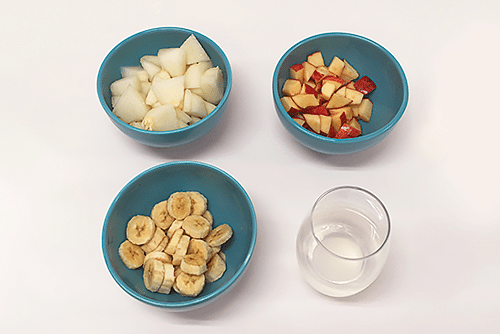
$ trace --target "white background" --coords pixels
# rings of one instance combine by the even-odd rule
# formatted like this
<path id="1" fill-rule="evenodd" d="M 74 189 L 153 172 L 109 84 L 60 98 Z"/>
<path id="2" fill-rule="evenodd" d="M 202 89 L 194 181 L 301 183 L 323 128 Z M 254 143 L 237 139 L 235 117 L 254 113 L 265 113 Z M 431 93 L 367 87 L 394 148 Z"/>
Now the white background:
<path id="1" fill-rule="evenodd" d="M 124 1 L 3 1 L 0 12 L 1 69 L 0 178 L 1 241 L 0 246 L 0 324 L 7 333 L 129 333 L 185 331 L 256 333 L 271 332 L 388 333 L 498 333 L 500 329 L 500 170 L 498 125 L 500 118 L 498 103 L 499 79 L 500 1 L 487 1 L 324 1 L 322 5 L 308 1 Z M 122 186 L 140 172 L 160 163 L 178 160 L 192 160 L 210 163 L 226 171 L 240 182 L 253 200 L 258 220 L 258 238 L 254 255 L 245 276 L 229 294 L 209 306 L 191 312 L 173 313 L 141 303 L 123 292 L 108 273 L 101 251 L 101 227 L 109 205 Z M 287 48 L 307 37 L 332 30 L 361 34 L 385 46 L 402 64 L 410 84 L 410 101 L 405 114 L 391 134 L 375 148 L 349 156 L 325 156 L 302 147 L 282 128 L 274 109 L 270 84 L 275 65 Z M 177 26 L 199 31 L 214 40 L 227 54 L 233 69 L 233 86 L 227 111 L 218 126 L 207 136 L 191 144 L 174 149 L 154 149 L 137 144 L 115 128 L 102 109 L 96 95 L 96 73 L 107 52 L 120 41 L 138 31 L 160 26 Z M 355 296 L 341 301 L 319 295 L 301 279 L 295 256 L 295 235 L 315 199 L 328 188 L 346 184 L 362 186 L 378 195 L 387 206 L 393 222 L 392 247 L 384 272 L 371 287 Z"/>

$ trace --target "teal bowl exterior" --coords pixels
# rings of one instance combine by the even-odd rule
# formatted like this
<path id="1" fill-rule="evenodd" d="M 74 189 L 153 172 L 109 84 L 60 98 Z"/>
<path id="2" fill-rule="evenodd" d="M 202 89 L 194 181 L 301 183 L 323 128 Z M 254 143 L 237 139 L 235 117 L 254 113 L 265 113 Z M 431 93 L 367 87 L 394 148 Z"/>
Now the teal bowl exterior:
<path id="1" fill-rule="evenodd" d="M 137 33 L 129 37 L 118 44 L 110 51 L 101 64 L 97 78 L 97 92 L 99 100 L 106 113 L 118 129 L 128 136 L 141 143 L 149 146 L 166 148 L 186 144 L 202 137 L 215 127 L 227 108 L 227 103 L 232 85 L 232 73 L 229 61 L 225 54 L 217 44 L 207 37 L 197 32 L 185 28 L 169 27 L 159 27 Z M 110 84 L 121 77 L 120 68 L 124 66 L 131 66 L 140 65 L 139 59 L 145 55 L 156 55 L 159 48 L 178 47 L 191 33 L 195 35 L 210 57 L 214 65 L 220 67 L 224 76 L 225 90 L 224 96 L 214 111 L 200 121 L 185 128 L 171 131 L 160 131 L 156 132 L 138 129 L 122 121 L 112 112 Z"/>
<path id="2" fill-rule="evenodd" d="M 102 249 L 106 265 L 114 280 L 126 293 L 142 302 L 174 311 L 183 311 L 192 310 L 208 304 L 226 294 L 241 278 L 251 259 L 255 247 L 257 232 L 257 222 L 252 202 L 242 186 L 231 176 L 218 168 L 204 163 L 179 161 L 162 164 L 151 168 L 141 173 L 126 184 L 113 201 L 105 217 L 102 233 Z M 144 287 L 142 268 L 133 270 L 126 268 L 118 255 L 118 247 L 126 238 L 126 227 L 129 219 L 138 214 L 149 215 L 155 204 L 168 198 L 171 192 L 197 190 L 208 198 L 208 207 L 214 218 L 214 226 L 227 223 L 233 228 L 233 237 L 222 247 L 227 259 L 227 269 L 223 276 L 215 282 L 207 284 L 201 294 L 196 297 L 184 297 L 173 291 L 169 295 L 151 292 Z"/>
<path id="3" fill-rule="evenodd" d="M 283 125 L 298 142 L 315 151 L 327 154 L 350 154 L 367 149 L 375 145 L 385 138 L 401 118 L 407 106 L 409 98 L 409 91 L 407 79 L 401 66 L 394 56 L 382 46 L 367 38 L 349 33 L 332 32 L 312 36 L 301 41 L 290 48 L 280 59 L 275 69 L 272 86 L 275 108 L 280 120 Z M 367 123 L 361 121 L 363 134 L 357 138 L 347 139 L 334 139 L 318 135 L 298 125 L 287 113 L 279 100 L 283 95 L 281 91 L 284 83 L 290 76 L 289 67 L 296 63 L 302 63 L 308 55 L 316 51 L 321 51 L 327 65 L 334 56 L 344 58 L 356 68 L 361 76 L 368 75 L 377 85 L 376 90 L 370 94 L 369 98 L 374 104 L 371 120 Z"/>

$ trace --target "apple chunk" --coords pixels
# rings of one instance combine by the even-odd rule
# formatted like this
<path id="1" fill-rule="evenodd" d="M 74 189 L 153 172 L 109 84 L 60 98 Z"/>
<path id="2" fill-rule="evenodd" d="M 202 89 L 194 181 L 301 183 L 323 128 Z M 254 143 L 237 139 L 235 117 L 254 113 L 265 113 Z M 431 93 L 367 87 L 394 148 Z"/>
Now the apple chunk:
<path id="1" fill-rule="evenodd" d="M 301 83 L 304 79 L 304 65 L 300 63 L 296 64 L 295 64 L 290 67 L 290 76 L 292 79 L 296 79 L 301 81 Z"/>
<path id="2" fill-rule="evenodd" d="M 347 82 L 357 79 L 359 76 L 359 74 L 355 68 L 351 65 L 344 59 L 343 61 L 344 63 L 344 67 L 340 76 L 343 79 Z"/>
<path id="3" fill-rule="evenodd" d="M 113 109 L 113 113 L 124 122 L 129 123 L 136 121 L 141 121 L 149 110 L 151 110 L 149 106 L 145 104 L 142 94 L 137 91 L 131 84 L 125 90 L 116 103 Z"/>
<path id="4" fill-rule="evenodd" d="M 332 119 L 330 115 L 326 116 L 324 115 L 320 115 L 320 133 L 326 136 L 330 131 L 331 127 Z"/>
<path id="5" fill-rule="evenodd" d="M 300 80 L 296 79 L 287 79 L 284 84 L 282 90 L 283 94 L 287 95 L 288 96 L 292 96 L 296 95 L 300 93 L 302 88 L 302 84 Z"/>
<path id="6" fill-rule="evenodd" d="M 321 52 L 319 51 L 318 51 L 311 54 L 307 57 L 307 61 L 316 67 L 322 66 L 326 65 L 324 63 L 324 60 Z"/>
<path id="7" fill-rule="evenodd" d="M 355 106 L 352 107 L 354 116 L 361 119 L 366 122 L 369 122 L 371 118 L 372 113 L 373 103 L 368 99 L 366 98 L 362 100 L 362 101 L 359 105 Z"/>
<path id="8" fill-rule="evenodd" d="M 317 106 L 319 105 L 319 101 L 317 97 L 313 94 L 299 94 L 292 97 L 292 98 L 296 105 L 302 109 L 313 106 Z"/>
<path id="9" fill-rule="evenodd" d="M 319 134 L 321 130 L 321 124 L 320 115 L 310 114 L 304 114 L 304 118 L 307 124 L 313 131 Z"/>
<path id="10" fill-rule="evenodd" d="M 376 89 L 376 85 L 369 77 L 365 76 L 363 76 L 353 84 L 355 89 L 359 91 L 365 95 L 370 93 L 371 92 Z"/>
<path id="11" fill-rule="evenodd" d="M 187 59 L 186 50 L 179 48 L 167 48 L 158 50 L 158 57 L 160 61 L 163 68 L 173 77 L 184 75 L 187 68 Z"/>
<path id="12" fill-rule="evenodd" d="M 345 65 L 344 62 L 339 57 L 335 56 L 332 60 L 329 66 L 328 65 L 328 70 L 334 74 L 338 77 L 340 77 L 342 73 L 342 71 Z"/>

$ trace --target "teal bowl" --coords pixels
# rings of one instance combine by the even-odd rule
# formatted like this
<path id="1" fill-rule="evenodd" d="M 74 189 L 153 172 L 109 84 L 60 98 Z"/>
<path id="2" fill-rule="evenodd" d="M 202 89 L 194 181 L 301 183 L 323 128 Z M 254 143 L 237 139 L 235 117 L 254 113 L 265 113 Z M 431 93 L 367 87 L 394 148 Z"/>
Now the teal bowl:
<path id="1" fill-rule="evenodd" d="M 206 134 L 216 126 L 227 108 L 227 103 L 232 84 L 232 73 L 229 61 L 222 49 L 213 41 L 200 33 L 185 28 L 169 27 L 159 27 L 137 33 L 127 38 L 118 44 L 110 51 L 101 64 L 97 77 L 97 95 L 104 110 L 115 126 L 126 135 L 139 142 L 148 146 L 165 148 L 178 146 L 189 143 L 198 139 Z M 140 65 L 140 58 L 145 55 L 156 55 L 159 49 L 169 47 L 178 47 L 191 33 L 195 35 L 206 51 L 215 66 L 219 66 L 224 76 L 225 92 L 222 99 L 214 110 L 207 116 L 198 122 L 182 129 L 156 132 L 139 129 L 129 125 L 121 120 L 112 112 L 110 84 L 121 77 L 121 66 L 131 66 Z"/>
<path id="2" fill-rule="evenodd" d="M 290 48 L 280 59 L 276 66 L 273 77 L 272 88 L 275 107 L 279 119 L 288 132 L 301 144 L 315 151 L 327 154 L 349 154 L 365 150 L 377 144 L 387 136 L 403 115 L 408 104 L 409 94 L 408 82 L 401 66 L 394 56 L 381 45 L 365 37 L 347 33 L 333 32 L 312 36 L 301 41 Z M 361 76 L 367 75 L 377 84 L 377 88 L 369 95 L 374 105 L 371 120 L 367 123 L 360 121 L 364 133 L 360 137 L 345 139 L 338 139 L 328 138 L 314 133 L 298 125 L 286 112 L 280 101 L 283 95 L 281 91 L 284 83 L 290 76 L 289 67 L 296 63 L 301 63 L 306 60 L 307 56 L 316 51 L 321 51 L 327 64 L 336 56 L 344 58 L 356 68 Z"/>
<path id="3" fill-rule="evenodd" d="M 206 305 L 223 296 L 240 280 L 250 261 L 255 247 L 257 232 L 257 222 L 252 202 L 243 187 L 230 175 L 214 166 L 199 162 L 178 161 L 162 164 L 149 169 L 136 176 L 121 189 L 113 201 L 105 217 L 102 233 L 102 249 L 106 266 L 116 283 L 129 295 L 142 302 L 174 311 L 183 311 L 195 309 Z M 122 262 L 118 253 L 119 246 L 126 238 L 126 227 L 129 219 L 138 214 L 149 215 L 155 203 L 166 199 L 175 191 L 197 190 L 208 198 L 208 207 L 214 218 L 214 226 L 227 223 L 233 228 L 233 236 L 222 248 L 227 260 L 227 270 L 219 280 L 207 284 L 201 293 L 196 297 L 188 297 L 182 296 L 173 291 L 169 295 L 151 292 L 144 287 L 142 269 L 129 270 Z"/>

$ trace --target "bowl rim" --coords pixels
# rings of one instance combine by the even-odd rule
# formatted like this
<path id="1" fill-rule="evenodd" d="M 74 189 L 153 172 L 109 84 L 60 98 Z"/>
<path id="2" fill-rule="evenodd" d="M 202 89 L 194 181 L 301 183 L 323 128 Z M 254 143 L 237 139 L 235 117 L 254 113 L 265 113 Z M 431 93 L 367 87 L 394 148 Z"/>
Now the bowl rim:
<path id="1" fill-rule="evenodd" d="M 232 71 L 230 63 L 225 53 L 218 44 L 213 41 L 212 39 L 201 33 L 193 30 L 181 27 L 168 27 L 157 27 L 144 30 L 135 33 L 118 42 L 107 54 L 101 63 L 97 75 L 97 94 L 101 105 L 107 114 L 113 121 L 130 130 L 154 136 L 161 136 L 167 134 L 174 134 L 199 127 L 213 117 L 215 113 L 221 109 L 228 99 L 232 86 Z M 213 111 L 199 121 L 187 127 L 166 131 L 150 131 L 134 127 L 118 118 L 112 111 L 107 104 L 102 93 L 103 89 L 102 80 L 106 66 L 114 54 L 125 44 L 142 37 L 143 35 L 155 33 L 160 31 L 169 32 L 181 32 L 190 34 L 194 34 L 198 38 L 200 37 L 206 40 L 220 55 L 226 68 L 226 86 L 224 94 L 221 100 Z M 176 47 L 166 45 L 164 47 Z"/>
<path id="2" fill-rule="evenodd" d="M 102 230 L 101 245 L 106 267 L 117 284 L 126 292 L 131 296 L 144 303 L 164 308 L 181 310 L 184 309 L 190 309 L 201 306 L 211 300 L 215 299 L 231 289 L 234 284 L 239 280 L 249 264 L 255 249 L 257 234 L 257 220 L 253 204 L 248 194 L 238 181 L 226 172 L 217 167 L 206 163 L 194 161 L 171 161 L 173 162 L 162 163 L 145 170 L 134 177 L 119 191 L 113 200 L 106 214 Z M 239 268 L 227 282 L 216 290 L 204 295 L 199 296 L 182 302 L 169 302 L 167 303 L 148 298 L 138 293 L 127 285 L 113 268 L 106 246 L 108 223 L 111 215 L 121 196 L 132 186 L 148 174 L 160 169 L 169 168 L 181 165 L 187 165 L 211 170 L 222 175 L 233 183 L 243 194 L 249 209 L 252 218 L 250 222 L 252 231 L 249 250 Z"/>
<path id="3" fill-rule="evenodd" d="M 289 123 L 298 131 L 310 137 L 320 141 L 326 144 L 330 143 L 346 145 L 352 143 L 360 143 L 372 140 L 391 129 L 397 123 L 404 113 L 408 104 L 409 98 L 409 87 L 406 75 L 399 61 L 395 58 L 393 54 L 380 44 L 366 37 L 356 34 L 345 32 L 326 32 L 310 36 L 294 44 L 282 55 L 277 64 L 274 71 L 272 84 L 273 96 L 275 104 L 283 117 Z M 385 53 L 394 64 L 400 76 L 403 83 L 403 99 L 402 103 L 394 117 L 386 124 L 376 131 L 353 138 L 338 139 L 326 137 L 312 132 L 300 126 L 290 118 L 280 101 L 278 87 L 278 75 L 281 67 L 286 59 L 296 48 L 313 40 L 324 37 L 347 37 L 360 40 L 373 45 Z"/>

